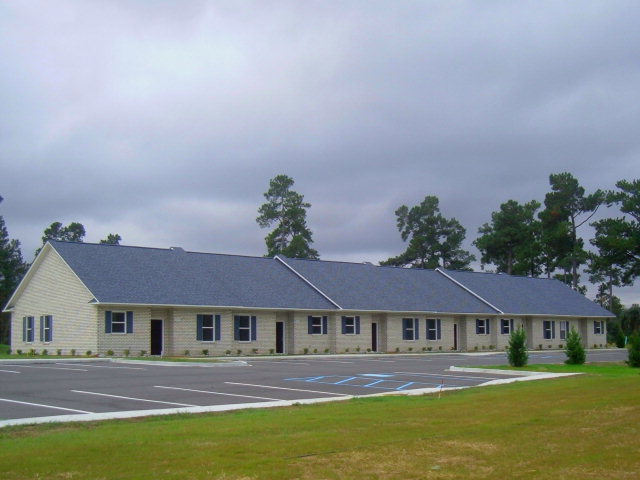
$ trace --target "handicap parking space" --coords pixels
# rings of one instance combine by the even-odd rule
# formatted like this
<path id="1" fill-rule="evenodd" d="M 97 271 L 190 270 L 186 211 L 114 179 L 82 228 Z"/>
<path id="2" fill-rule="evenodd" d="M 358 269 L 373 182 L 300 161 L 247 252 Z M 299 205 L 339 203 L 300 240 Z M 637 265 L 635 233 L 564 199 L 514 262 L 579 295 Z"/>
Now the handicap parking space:
<path id="1" fill-rule="evenodd" d="M 504 364 L 506 360 L 504 353 L 473 356 L 449 353 L 426 355 L 362 355 L 326 357 L 276 357 L 248 359 L 245 365 L 206 368 L 183 363 L 173 366 L 95 361 L 66 361 L 31 363 L 0 363 L 0 427 L 4 421 L 68 415 L 104 414 L 109 412 L 150 411 L 203 407 L 248 406 L 281 401 L 298 401 L 372 395 L 387 392 L 397 393 L 435 389 L 443 390 L 481 385 L 506 376 L 483 373 L 449 372 L 449 366 Z M 530 355 L 531 363 L 561 363 L 564 359 L 563 352 L 537 352 Z M 613 360 L 615 355 L 599 352 L 603 360 Z"/>

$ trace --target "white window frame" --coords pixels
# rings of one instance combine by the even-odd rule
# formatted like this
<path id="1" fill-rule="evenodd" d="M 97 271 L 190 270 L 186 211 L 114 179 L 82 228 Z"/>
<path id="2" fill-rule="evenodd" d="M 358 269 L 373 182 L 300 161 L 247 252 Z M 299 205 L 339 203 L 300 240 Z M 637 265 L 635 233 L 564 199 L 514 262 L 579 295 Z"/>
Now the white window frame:
<path id="1" fill-rule="evenodd" d="M 247 343 L 252 342 L 251 337 L 252 339 L 252 334 L 251 315 L 234 315 L 234 321 L 239 320 L 238 327 L 238 342 Z M 248 322 L 248 327 L 242 327 L 242 319 L 246 318 Z M 248 339 L 246 340 L 241 339 L 243 330 L 247 332 Z"/>
<path id="2" fill-rule="evenodd" d="M 476 334 L 479 335 L 489 335 L 490 333 L 490 329 L 489 325 L 490 319 L 488 318 L 476 318 Z"/>
<path id="3" fill-rule="evenodd" d="M 594 323 L 594 335 L 604 335 L 604 330 L 605 332 L 604 325 L 604 321 L 602 320 L 595 320 Z"/>
<path id="4" fill-rule="evenodd" d="M 437 318 L 426 318 L 426 341 L 441 341 L 441 319 Z M 430 327 L 430 322 L 433 322 L 432 326 Z M 437 334 L 440 333 L 440 336 Z"/>
<path id="5" fill-rule="evenodd" d="M 509 319 L 502 318 L 500 321 L 500 331 L 501 335 L 510 335 L 515 329 L 515 322 L 513 318 Z"/>
<path id="6" fill-rule="evenodd" d="M 323 317 L 321 316 L 311 316 L 311 326 L 312 330 L 311 335 L 322 335 L 326 334 L 323 327 L 324 327 Z"/>
<path id="7" fill-rule="evenodd" d="M 31 344 L 35 342 L 35 316 L 26 316 L 25 335 L 26 333 L 25 343 Z"/>
<path id="8" fill-rule="evenodd" d="M 409 331 L 411 334 L 411 338 L 407 338 L 403 340 L 406 341 L 416 341 L 416 337 L 417 325 L 418 320 L 419 319 L 406 317 L 402 319 L 403 336 L 404 338 L 404 332 L 406 332 L 406 336 L 409 337 Z M 405 329 L 404 327 L 405 321 L 407 319 L 411 320 L 411 327 Z"/>
<path id="9" fill-rule="evenodd" d="M 345 316 L 344 319 L 344 327 L 345 335 L 355 335 L 356 333 L 356 317 L 354 316 Z"/>
<path id="10" fill-rule="evenodd" d="M 53 316 L 51 315 L 44 315 L 43 318 L 44 323 L 43 326 L 43 343 L 47 344 L 51 343 L 53 337 L 52 332 L 52 324 Z M 49 340 L 46 339 L 49 338 Z"/>
<path id="11" fill-rule="evenodd" d="M 556 338 L 555 335 L 555 321 L 553 320 L 543 320 L 543 339 L 546 340 L 553 340 Z"/>
<path id="12" fill-rule="evenodd" d="M 568 321 L 563 320 L 559 322 L 559 339 L 562 340 L 566 340 L 570 330 L 570 322 Z"/>
<path id="13" fill-rule="evenodd" d="M 126 329 L 127 322 L 127 318 L 126 311 L 112 311 L 111 316 L 111 334 L 119 335 L 123 335 L 127 333 Z M 122 331 L 116 331 L 114 327 L 114 326 L 118 325 L 122 325 Z M 116 316 L 120 316 L 118 315 L 122 315 L 122 321 L 116 320 Z"/>
<path id="14" fill-rule="evenodd" d="M 202 314 L 202 342 L 211 343 L 215 343 L 215 315 L 211 314 Z M 211 340 L 205 340 L 205 331 L 211 332 Z M 211 326 L 205 326 L 205 320 L 209 317 L 211 317 Z"/>

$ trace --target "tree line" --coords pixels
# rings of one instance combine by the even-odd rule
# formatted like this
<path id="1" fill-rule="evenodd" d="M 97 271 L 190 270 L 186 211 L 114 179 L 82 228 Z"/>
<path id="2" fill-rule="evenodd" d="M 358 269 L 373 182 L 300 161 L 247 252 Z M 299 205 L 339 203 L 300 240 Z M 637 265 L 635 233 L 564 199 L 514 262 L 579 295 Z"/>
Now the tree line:
<path id="1" fill-rule="evenodd" d="M 572 174 L 564 172 L 549 175 L 550 190 L 541 202 L 534 199 L 523 204 L 509 199 L 491 214 L 491 219 L 480 227 L 473 243 L 480 253 L 481 268 L 511 275 L 544 276 L 557 278 L 584 294 L 587 288 L 580 284 L 581 272 L 586 273 L 590 282 L 598 286 L 597 301 L 622 317 L 621 323 L 610 328 L 619 335 L 640 330 L 640 307 L 635 305 L 625 311 L 612 288 L 632 285 L 640 273 L 640 180 L 619 180 L 615 190 L 587 192 Z M 440 210 L 439 198 L 429 194 L 419 204 L 413 206 L 401 205 L 395 211 L 396 227 L 407 248 L 397 255 L 379 263 L 383 265 L 411 268 L 437 268 L 469 270 L 476 257 L 462 247 L 468 231 L 455 217 L 448 218 Z M 260 227 L 272 229 L 265 238 L 266 256 L 282 255 L 293 258 L 319 259 L 320 255 L 313 247 L 313 235 L 307 223 L 307 212 L 311 206 L 302 195 L 292 189 L 295 182 L 290 176 L 280 174 L 270 180 L 264 203 L 259 207 L 256 221 Z M 0 304 L 4 306 L 29 266 L 22 258 L 19 240 L 10 239 L 2 216 L 0 216 Z M 60 222 L 54 222 L 43 231 L 42 245 L 51 240 L 82 242 L 87 233 L 81 223 L 73 222 L 65 226 Z M 599 208 L 616 206 L 621 215 L 588 223 Z M 580 232 L 587 223 L 595 229 L 595 236 L 588 240 L 593 249 L 587 250 Z M 120 235 L 111 233 L 99 243 L 119 245 L 122 239 Z"/>

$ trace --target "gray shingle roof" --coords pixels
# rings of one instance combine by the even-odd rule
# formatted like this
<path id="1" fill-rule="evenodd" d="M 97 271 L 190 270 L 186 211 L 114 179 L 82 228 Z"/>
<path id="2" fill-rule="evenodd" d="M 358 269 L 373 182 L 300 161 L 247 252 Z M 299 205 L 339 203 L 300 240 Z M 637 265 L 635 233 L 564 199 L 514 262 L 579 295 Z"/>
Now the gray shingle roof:
<path id="1" fill-rule="evenodd" d="M 69 243 L 53 241 L 52 245 L 97 299 L 100 303 L 122 303 L 160 305 L 232 306 L 278 308 L 335 309 L 332 304 L 292 274 L 285 266 L 274 260 L 267 258 L 185 252 L 181 250 L 161 249 L 81 243 Z"/>
<path id="2" fill-rule="evenodd" d="M 609 312 L 600 306 L 556 279 L 535 278 L 475 272 L 467 272 L 442 270 L 447 274 L 507 314 L 556 315 L 585 316 L 614 316 Z"/>
<path id="3" fill-rule="evenodd" d="M 51 241 L 51 245 L 62 257 L 100 303 L 234 307 L 312 310 L 337 310 L 337 305 L 346 310 L 486 314 L 499 314 L 494 307 L 507 314 L 536 314 L 586 316 L 612 316 L 609 312 L 555 280 L 540 279 L 481 273 L 379 267 L 369 264 L 278 258 L 270 258 L 186 252 L 181 249 L 163 249 Z"/>
<path id="4" fill-rule="evenodd" d="M 356 310 L 403 311 L 462 313 L 497 313 L 496 311 L 461 288 L 439 273 L 433 270 L 411 269 L 388 267 L 380 267 L 369 264 L 364 264 L 282 258 L 285 262 L 331 298 L 344 309 Z"/>

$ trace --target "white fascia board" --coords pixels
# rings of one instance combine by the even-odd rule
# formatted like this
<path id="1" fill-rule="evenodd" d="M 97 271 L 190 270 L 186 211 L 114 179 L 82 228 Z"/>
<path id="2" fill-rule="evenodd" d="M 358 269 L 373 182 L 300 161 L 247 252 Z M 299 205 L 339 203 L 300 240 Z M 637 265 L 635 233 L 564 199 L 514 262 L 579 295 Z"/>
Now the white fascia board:
<path id="1" fill-rule="evenodd" d="M 447 278 L 454 283 L 493 309 L 499 314 L 505 314 L 501 310 L 491 303 L 452 277 L 443 271 L 439 267 L 434 270 Z"/>
<path id="2" fill-rule="evenodd" d="M 326 309 L 314 309 L 306 308 L 284 307 L 257 307 L 233 305 L 204 305 L 182 304 L 166 304 L 144 303 L 129 303 L 107 302 L 101 302 L 95 301 L 90 303 L 97 306 L 106 307 L 117 307 L 121 308 L 128 307 L 168 308 L 179 308 L 202 309 L 233 310 L 260 311 L 303 311 L 326 312 L 331 312 L 336 310 Z"/>
<path id="3" fill-rule="evenodd" d="M 306 283 L 318 293 L 327 300 L 334 305 L 340 310 L 343 310 L 342 307 L 333 300 L 316 286 L 301 274 L 288 264 L 281 258 L 277 255 L 273 258 L 278 261 Z"/>

